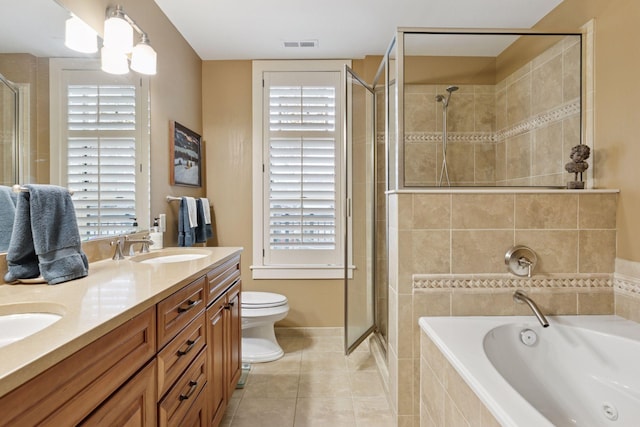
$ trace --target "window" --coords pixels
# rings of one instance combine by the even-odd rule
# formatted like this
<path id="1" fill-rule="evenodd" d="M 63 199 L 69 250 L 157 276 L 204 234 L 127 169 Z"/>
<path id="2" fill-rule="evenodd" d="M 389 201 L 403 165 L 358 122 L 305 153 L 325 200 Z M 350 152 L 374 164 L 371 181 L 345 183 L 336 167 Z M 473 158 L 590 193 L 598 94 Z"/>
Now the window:
<path id="1" fill-rule="evenodd" d="M 254 256 L 252 269 L 254 278 L 340 278 L 344 276 L 344 203 L 346 183 L 343 176 L 343 72 L 345 61 L 255 61 L 254 66 Z"/>
<path id="2" fill-rule="evenodd" d="M 136 76 L 112 76 L 99 71 L 70 69 L 62 69 L 57 72 L 60 84 L 56 86 L 59 120 L 52 143 L 59 143 L 58 167 L 52 169 L 52 181 L 73 190 L 73 199 L 81 237 L 87 238 L 135 232 L 134 221 L 142 228 L 148 228 L 149 207 L 148 188 L 148 162 L 141 160 L 148 157 L 146 134 L 148 140 L 148 127 L 147 90 L 146 85 Z"/>

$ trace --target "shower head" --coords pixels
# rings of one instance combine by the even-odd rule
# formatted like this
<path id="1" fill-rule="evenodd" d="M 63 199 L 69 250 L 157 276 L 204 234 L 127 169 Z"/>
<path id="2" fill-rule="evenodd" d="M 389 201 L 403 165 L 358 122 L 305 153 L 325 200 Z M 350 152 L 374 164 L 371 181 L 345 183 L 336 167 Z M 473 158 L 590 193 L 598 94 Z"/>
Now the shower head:
<path id="1" fill-rule="evenodd" d="M 446 90 L 450 95 L 453 92 L 458 90 L 460 88 L 457 86 L 452 86 L 454 85 L 447 87 Z"/>

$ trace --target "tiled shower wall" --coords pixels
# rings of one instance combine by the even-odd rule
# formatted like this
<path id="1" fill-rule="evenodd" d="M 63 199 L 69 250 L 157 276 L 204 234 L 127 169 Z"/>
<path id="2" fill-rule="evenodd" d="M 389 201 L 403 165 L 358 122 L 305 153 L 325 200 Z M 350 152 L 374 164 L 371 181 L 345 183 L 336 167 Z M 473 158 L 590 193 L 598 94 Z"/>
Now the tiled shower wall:
<path id="1" fill-rule="evenodd" d="M 601 314 L 614 312 L 613 276 L 615 262 L 617 193 L 613 191 L 579 191 L 559 190 L 543 192 L 530 190 L 511 191 L 506 190 L 468 190 L 394 193 L 389 195 L 389 343 L 388 347 L 389 383 L 392 405 L 399 426 L 419 426 L 420 402 L 419 395 L 420 347 L 418 318 L 427 315 L 500 315 L 529 314 L 526 307 L 514 303 L 511 296 L 515 288 L 526 288 L 545 312 L 552 314 Z M 532 279 L 520 278 L 507 274 L 503 259 L 506 251 L 514 244 L 528 245 L 537 253 L 538 263 Z"/>
<path id="2" fill-rule="evenodd" d="M 567 37 L 495 85 L 459 85 L 460 89 L 452 94 L 448 110 L 448 132 L 447 165 L 451 182 L 457 186 L 491 186 L 500 185 L 523 186 L 533 185 L 564 186 L 572 177 L 564 169 L 571 147 L 580 143 L 580 44 L 577 37 Z M 437 94 L 446 94 L 446 85 L 407 85 L 405 91 L 405 185 L 410 186 L 434 186 L 438 183 L 442 165 L 442 104 L 435 101 Z"/>

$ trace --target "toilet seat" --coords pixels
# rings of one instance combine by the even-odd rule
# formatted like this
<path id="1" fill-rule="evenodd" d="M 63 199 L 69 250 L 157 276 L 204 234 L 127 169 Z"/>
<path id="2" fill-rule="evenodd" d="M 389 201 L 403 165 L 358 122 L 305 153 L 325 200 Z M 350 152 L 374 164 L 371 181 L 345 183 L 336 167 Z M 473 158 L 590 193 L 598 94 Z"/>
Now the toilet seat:
<path id="1" fill-rule="evenodd" d="M 241 305 L 242 309 L 259 309 L 279 307 L 287 305 L 288 299 L 283 295 L 267 292 L 259 292 L 243 291 L 241 295 Z"/>

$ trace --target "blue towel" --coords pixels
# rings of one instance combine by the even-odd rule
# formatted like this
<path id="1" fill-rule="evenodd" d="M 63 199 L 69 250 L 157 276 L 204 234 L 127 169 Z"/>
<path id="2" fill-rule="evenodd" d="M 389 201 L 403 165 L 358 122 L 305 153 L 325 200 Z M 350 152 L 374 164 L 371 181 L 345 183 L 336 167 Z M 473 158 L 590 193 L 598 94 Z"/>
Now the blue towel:
<path id="1" fill-rule="evenodd" d="M 195 239 L 196 243 L 202 243 L 206 242 L 207 238 L 206 227 L 205 220 L 203 212 L 202 202 L 199 198 L 196 200 L 197 222 L 198 224 L 195 229 Z"/>
<path id="2" fill-rule="evenodd" d="M 186 198 L 182 197 L 180 204 L 178 215 L 178 246 L 183 247 L 187 247 L 192 246 L 195 242 L 196 238 L 195 233 L 195 228 L 190 227 L 189 212 Z"/>
<path id="3" fill-rule="evenodd" d="M 47 185 L 27 185 L 28 192 L 21 192 L 18 196 L 13 231 L 7 255 L 8 272 L 5 276 L 5 281 L 12 282 L 18 279 L 36 278 L 40 275 L 51 285 L 88 276 L 88 260 L 82 249 L 73 203 L 68 190 L 60 187 Z"/>
<path id="4" fill-rule="evenodd" d="M 0 186 L 0 252 L 7 251 L 9 244 L 12 232 L 16 209 L 17 195 L 10 187 L 4 186 Z"/>

